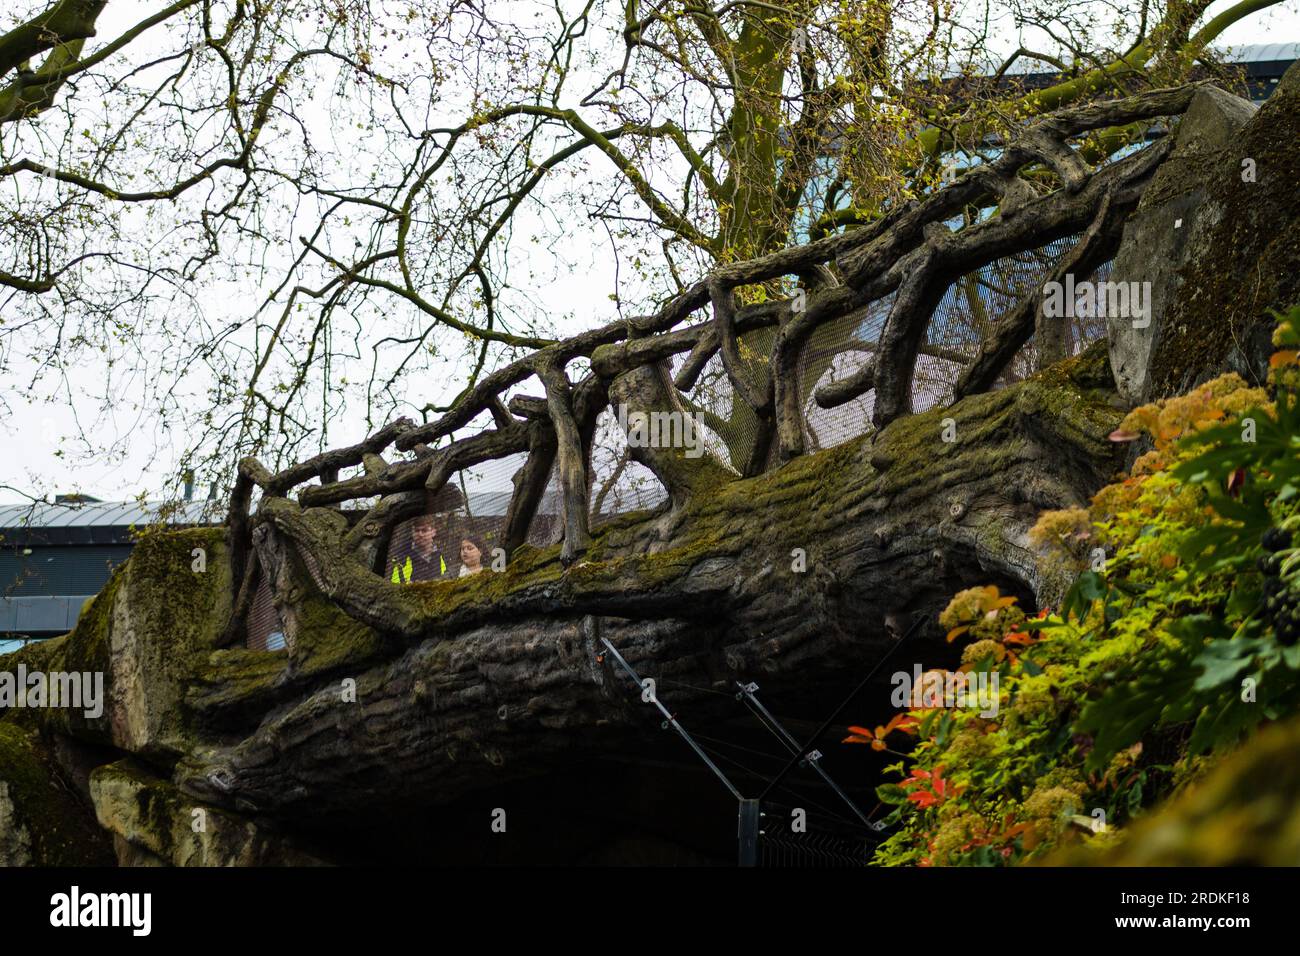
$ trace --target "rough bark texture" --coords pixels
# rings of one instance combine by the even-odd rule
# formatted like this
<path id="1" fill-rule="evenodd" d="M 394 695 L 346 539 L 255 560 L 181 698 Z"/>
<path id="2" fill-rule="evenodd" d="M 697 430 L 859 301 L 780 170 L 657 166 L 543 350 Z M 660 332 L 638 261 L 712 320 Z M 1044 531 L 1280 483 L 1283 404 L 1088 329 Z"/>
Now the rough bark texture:
<path id="1" fill-rule="evenodd" d="M 1186 264 L 1179 270 L 1179 294 L 1170 304 L 1152 351 L 1147 397 L 1162 397 L 1184 391 L 1226 367 L 1239 372 L 1251 382 L 1264 382 L 1275 319 L 1269 311 L 1300 302 L 1300 152 L 1300 66 L 1292 65 L 1270 98 L 1242 128 L 1224 157 L 1183 172 L 1183 186 L 1189 178 L 1201 183 L 1206 197 L 1198 217 L 1210 225 L 1190 237 Z"/>

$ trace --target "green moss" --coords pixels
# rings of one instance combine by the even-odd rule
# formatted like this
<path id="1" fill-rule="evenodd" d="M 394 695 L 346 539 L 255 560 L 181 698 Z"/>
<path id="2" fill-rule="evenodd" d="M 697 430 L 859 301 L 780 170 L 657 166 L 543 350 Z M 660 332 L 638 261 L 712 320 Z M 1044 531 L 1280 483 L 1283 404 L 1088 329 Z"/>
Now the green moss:
<path id="1" fill-rule="evenodd" d="M 398 652 L 401 646 L 352 618 L 336 605 L 316 592 L 302 601 L 298 609 L 298 629 L 290 656 L 295 672 L 302 676 L 317 676 L 366 662 L 384 654 Z"/>
<path id="2" fill-rule="evenodd" d="M 199 729 L 222 730 L 245 728 L 256 724 L 267 708 L 273 704 L 287 678 L 288 651 L 265 651 L 240 647 L 213 651 L 201 665 L 185 692 L 184 705 L 190 717 Z"/>
<path id="3" fill-rule="evenodd" d="M 186 660 L 210 647 L 226 622 L 218 612 L 229 599 L 230 589 L 229 567 L 225 557 L 224 528 L 195 528 L 148 534 L 137 543 L 126 566 L 132 591 L 132 604 L 146 613 L 152 635 L 166 642 L 170 656 Z M 196 548 L 206 552 L 206 570 L 197 573 L 192 567 Z"/>
<path id="4" fill-rule="evenodd" d="M 177 866 L 230 866 L 315 865 L 321 861 L 300 851 L 291 840 L 235 812 L 194 801 L 169 780 L 154 775 L 147 767 L 130 758 L 95 769 L 91 777 L 91 789 L 105 827 L 134 846 Z M 200 818 L 204 825 L 196 830 L 194 823 Z"/>
<path id="5" fill-rule="evenodd" d="M 114 858 L 109 837 L 96 825 L 92 812 L 75 797 L 71 788 L 59 779 L 59 774 L 35 735 L 11 722 L 0 722 L 0 780 L 5 783 L 20 823 L 31 835 L 33 862 L 41 866 L 89 866 L 112 865 Z"/>

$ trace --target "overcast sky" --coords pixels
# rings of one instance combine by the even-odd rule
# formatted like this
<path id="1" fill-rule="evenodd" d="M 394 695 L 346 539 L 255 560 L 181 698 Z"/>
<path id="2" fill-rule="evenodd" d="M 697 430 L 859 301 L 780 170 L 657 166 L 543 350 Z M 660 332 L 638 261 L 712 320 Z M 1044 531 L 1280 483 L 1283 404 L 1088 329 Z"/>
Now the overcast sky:
<path id="1" fill-rule="evenodd" d="M 0 502 L 21 501 L 22 496 L 1 486 L 8 486 L 34 496 L 77 491 L 108 500 L 124 500 L 142 493 L 152 496 L 175 471 L 179 448 L 159 432 L 149 414 L 118 411 L 97 424 L 121 444 L 125 453 L 112 461 L 101 455 L 80 455 L 63 439 L 77 430 L 77 415 L 85 416 L 94 404 L 86 396 L 102 392 L 102 383 L 94 382 L 95 370 L 89 369 L 77 374 L 85 395 L 37 395 L 22 399 L 23 381 L 4 382 L 7 392 L 20 391 L 10 421 L 0 421 Z M 532 288 L 533 301 L 552 316 L 570 316 L 560 322 L 562 333 L 611 320 L 614 316 L 609 296 L 616 279 L 604 231 L 593 225 L 589 245 L 564 249 L 564 260 L 573 271 L 571 277 L 554 277 L 554 256 L 538 271 L 541 278 Z M 1254 16 L 1232 27 L 1217 45 L 1239 45 L 1300 40 L 1300 0 L 1292 0 L 1279 7 Z M 113 3 L 109 8 L 113 15 L 101 20 L 100 39 L 115 36 L 122 25 L 137 21 L 143 3 Z M 352 435 L 334 431 L 332 445 L 346 444 L 364 437 L 359 416 Z M 427 383 L 432 391 L 442 387 L 445 394 L 428 397 L 445 400 L 461 388 L 450 376 L 446 383 Z M 253 308 L 254 298 L 243 304 L 235 291 L 220 304 L 222 308 Z M 1018 45 L 1017 38 L 1007 35 L 1004 45 L 1008 53 Z M 1232 4 L 1225 0 L 1210 7 L 1210 15 Z M 515 273 L 524 274 L 535 264 L 524 261 Z"/>

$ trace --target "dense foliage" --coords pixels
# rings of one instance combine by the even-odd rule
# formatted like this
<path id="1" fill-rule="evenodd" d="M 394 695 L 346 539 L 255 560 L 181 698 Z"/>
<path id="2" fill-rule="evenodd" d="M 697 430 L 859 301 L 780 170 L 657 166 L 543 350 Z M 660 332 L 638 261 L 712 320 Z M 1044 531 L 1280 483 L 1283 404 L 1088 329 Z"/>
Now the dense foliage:
<path id="1" fill-rule="evenodd" d="M 876 862 L 887 865 L 983 865 L 1022 862 L 1070 839 L 1106 844 L 1121 838 L 1121 826 L 1159 799 L 1187 785 L 1256 726 L 1300 710 L 1300 553 L 1292 534 L 1300 525 L 1300 366 L 1300 307 L 1280 319 L 1268 389 L 1250 387 L 1236 374 L 1223 375 L 1183 396 L 1139 407 L 1129 414 L 1111 439 L 1146 443 L 1125 479 L 1101 489 L 1089 507 L 1043 513 L 1030 537 L 1043 551 L 1044 575 L 1065 574 L 1075 580 L 1057 609 L 1045 609 L 1032 619 L 993 586 L 959 592 L 939 619 L 951 641 L 965 640 L 960 671 L 997 677 L 997 714 L 913 696 L 913 709 L 874 731 L 855 727 L 849 741 L 899 752 L 902 759 L 889 769 L 903 778 L 878 788 L 879 799 L 892 806 L 891 835 L 877 851 Z"/>

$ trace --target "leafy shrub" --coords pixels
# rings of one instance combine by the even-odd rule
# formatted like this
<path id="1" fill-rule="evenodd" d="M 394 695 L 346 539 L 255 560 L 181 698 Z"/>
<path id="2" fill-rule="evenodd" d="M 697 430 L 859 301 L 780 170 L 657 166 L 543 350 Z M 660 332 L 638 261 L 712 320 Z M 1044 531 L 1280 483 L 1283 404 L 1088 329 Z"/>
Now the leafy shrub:
<path id="1" fill-rule="evenodd" d="M 857 727 L 847 741 L 895 751 L 903 758 L 889 769 L 902 779 L 877 788 L 895 830 L 876 852 L 882 865 L 989 865 L 1022 862 L 1065 840 L 1114 841 L 1121 826 L 1146 807 L 1194 779 L 1257 724 L 1300 711 L 1300 547 L 1292 544 L 1300 524 L 1300 311 L 1279 318 L 1268 390 L 1249 387 L 1237 374 L 1224 375 L 1179 397 L 1136 408 L 1111 438 L 1150 443 L 1127 477 L 1099 491 L 1089 507 L 1043 513 L 1030 535 L 1048 569 L 1076 580 L 1056 613 L 1045 610 L 1032 619 L 995 588 L 974 588 L 956 594 L 940 619 L 951 640 L 966 640 L 961 670 L 997 673 L 1000 707 L 992 718 L 969 709 L 915 708 L 873 731 Z M 906 754 L 905 735 L 916 739 Z"/>

